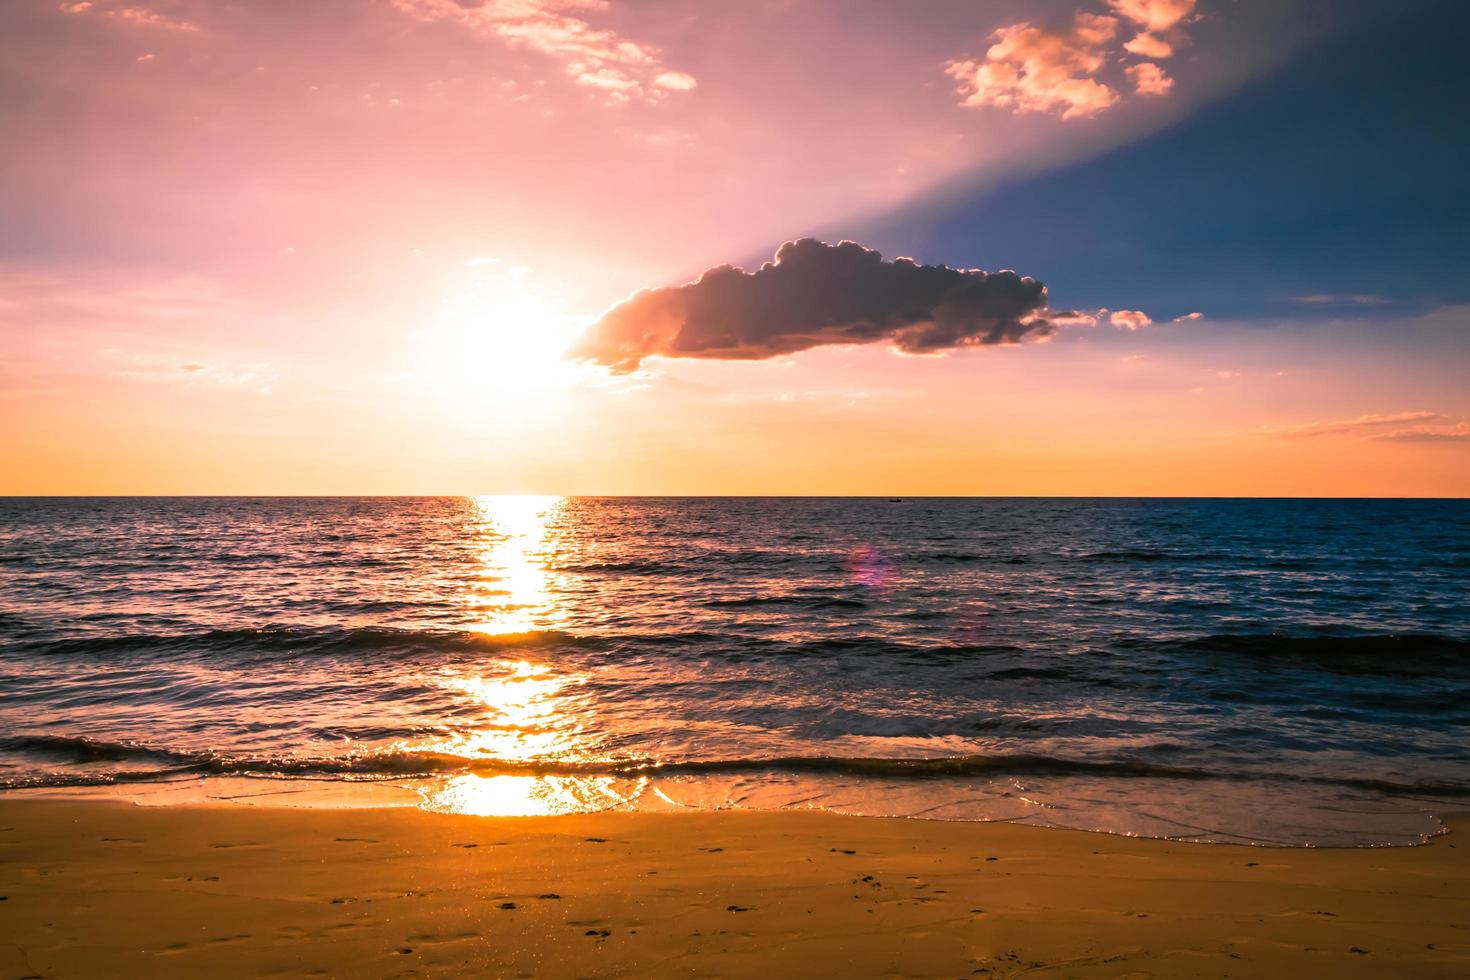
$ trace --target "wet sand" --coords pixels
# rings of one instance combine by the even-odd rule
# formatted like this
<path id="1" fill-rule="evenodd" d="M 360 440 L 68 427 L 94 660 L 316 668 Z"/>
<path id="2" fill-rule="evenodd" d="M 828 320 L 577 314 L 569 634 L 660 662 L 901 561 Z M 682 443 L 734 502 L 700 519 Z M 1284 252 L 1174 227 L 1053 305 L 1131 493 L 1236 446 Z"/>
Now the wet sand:
<path id="1" fill-rule="evenodd" d="M 1470 976 L 1470 822 L 1451 821 L 1452 833 L 1421 848 L 1280 849 L 1174 843 L 1017 826 L 850 817 L 808 812 L 654 813 L 502 818 L 434 814 L 408 808 L 321 810 L 234 806 L 139 807 L 113 802 L 0 798 L 0 975 L 11 977 L 164 977 L 733 976 L 737 977 L 1216 976 Z"/>

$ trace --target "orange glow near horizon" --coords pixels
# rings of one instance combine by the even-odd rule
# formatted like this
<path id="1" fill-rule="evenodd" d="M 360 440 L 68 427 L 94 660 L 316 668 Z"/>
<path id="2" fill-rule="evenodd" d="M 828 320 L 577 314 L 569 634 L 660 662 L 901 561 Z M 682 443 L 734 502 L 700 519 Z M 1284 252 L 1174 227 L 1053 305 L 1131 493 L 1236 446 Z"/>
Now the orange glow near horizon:
<path id="1" fill-rule="evenodd" d="M 1289 2 L 1205 17 L 1180 15 L 1144 39 L 1097 0 L 1084 24 L 1036 3 L 944 2 L 921 18 L 901 4 L 674 4 L 592 0 L 416 0 L 347 4 L 39 0 L 6 6 L 3 30 L 6 232 L 0 263 L 0 495 L 1057 495 L 1456 496 L 1470 493 L 1470 388 L 1464 381 L 1470 308 L 1440 265 L 1406 247 L 1387 250 L 1426 279 L 1386 298 L 1369 279 L 1400 280 L 1380 259 L 1374 277 L 1341 269 L 1303 244 L 1302 269 L 1279 268 L 1263 241 L 1287 251 L 1296 237 L 1273 232 L 1316 213 L 1397 212 L 1360 194 L 1295 207 L 1290 153 L 1273 154 L 1285 182 L 1263 197 L 1244 176 L 1193 164 L 1150 153 L 1135 200 L 1110 197 L 1112 163 L 1281 71 L 1344 18 L 1309 16 Z M 921 264 L 1013 271 L 1048 290 L 995 321 L 1059 326 L 1013 346 L 910 345 L 927 356 L 894 357 L 895 330 L 952 331 L 959 291 L 920 305 L 861 275 L 833 280 L 838 295 L 897 304 L 880 317 L 862 303 L 824 306 L 810 279 L 759 300 L 719 287 L 728 266 L 754 272 L 800 236 L 855 243 Z M 538 628 L 534 527 L 486 544 L 487 560 L 519 567 L 511 603 L 481 595 L 481 629 Z M 1209 220 L 1232 180 L 1264 209 L 1241 268 L 1266 269 L 1236 283 Z M 595 356 L 596 327 L 620 306 L 712 274 L 710 295 L 673 314 L 658 296 Z M 968 208 L 1015 197 L 1028 217 L 970 219 Z M 1127 275 L 1087 273 L 1089 248 L 1112 255 Z M 785 342 L 753 346 L 739 325 L 780 332 Z M 961 339 L 983 340 L 989 319 L 974 315 Z M 814 307 L 849 323 L 804 322 Z M 1430 196 L 1426 228 L 1448 218 Z M 1439 249 L 1437 230 L 1404 240 Z M 866 342 L 799 349 L 834 336 Z"/>

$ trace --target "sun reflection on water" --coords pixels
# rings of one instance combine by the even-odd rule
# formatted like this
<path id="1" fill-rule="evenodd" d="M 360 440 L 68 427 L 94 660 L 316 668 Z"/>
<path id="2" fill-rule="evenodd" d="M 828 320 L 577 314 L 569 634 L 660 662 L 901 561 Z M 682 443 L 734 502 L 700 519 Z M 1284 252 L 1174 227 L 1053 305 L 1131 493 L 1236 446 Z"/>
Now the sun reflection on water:
<path id="1" fill-rule="evenodd" d="M 548 759 L 565 760 L 575 758 L 581 728 L 575 719 L 565 692 L 568 685 L 582 678 L 555 671 L 547 664 L 524 661 L 502 660 L 490 666 L 499 676 L 487 676 L 483 673 L 447 678 L 443 684 L 473 697 L 484 706 L 485 716 L 478 726 L 443 745 L 443 750 L 467 757 L 482 757 L 514 762 Z"/>
<path id="2" fill-rule="evenodd" d="M 456 726 L 461 730 L 418 749 L 458 757 L 468 769 L 489 769 L 485 774 L 469 772 L 436 781 L 423 790 L 425 809 L 487 816 L 540 815 L 591 811 L 622 805 L 643 792 L 640 781 L 608 776 L 495 773 L 496 764 L 577 763 L 594 761 L 588 750 L 586 707 L 576 698 L 576 690 L 589 679 L 586 673 L 565 664 L 522 656 L 503 656 L 491 661 L 459 664 L 435 678 L 436 683 L 469 699 L 476 706 L 473 718 Z M 479 497 L 471 500 L 477 519 L 473 528 L 482 543 L 476 580 L 466 599 L 470 630 L 503 638 L 555 629 L 565 617 L 558 605 L 557 573 L 548 568 L 548 556 L 556 552 L 556 527 L 567 503 L 561 497 Z"/>
<path id="3" fill-rule="evenodd" d="M 489 496 L 470 498 L 484 530 L 485 544 L 480 554 L 479 587 L 467 598 L 474 618 L 470 628 L 491 635 L 507 635 L 554 628 L 563 617 L 555 601 L 555 573 L 547 567 L 546 555 L 555 548 L 552 526 L 567 504 L 562 496 Z"/>

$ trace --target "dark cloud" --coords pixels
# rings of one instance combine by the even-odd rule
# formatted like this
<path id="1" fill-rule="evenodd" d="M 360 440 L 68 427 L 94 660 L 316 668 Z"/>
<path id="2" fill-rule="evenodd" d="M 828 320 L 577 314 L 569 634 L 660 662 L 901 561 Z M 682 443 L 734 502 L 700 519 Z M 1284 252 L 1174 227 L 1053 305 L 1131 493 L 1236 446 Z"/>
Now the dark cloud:
<path id="1" fill-rule="evenodd" d="M 832 246 L 811 238 L 782 244 L 773 260 L 751 275 L 729 265 L 712 268 L 691 283 L 642 291 L 611 309 L 574 344 L 570 356 L 606 365 L 619 372 L 634 371 L 646 356 L 746 359 L 768 358 L 826 344 L 862 344 L 886 341 L 905 353 L 928 353 L 959 347 L 1017 342 L 1027 335 L 1047 335 L 1054 328 L 1047 315 L 1044 284 L 1009 271 L 991 273 L 924 265 L 902 258 L 886 263 L 879 253 L 848 241 Z"/>

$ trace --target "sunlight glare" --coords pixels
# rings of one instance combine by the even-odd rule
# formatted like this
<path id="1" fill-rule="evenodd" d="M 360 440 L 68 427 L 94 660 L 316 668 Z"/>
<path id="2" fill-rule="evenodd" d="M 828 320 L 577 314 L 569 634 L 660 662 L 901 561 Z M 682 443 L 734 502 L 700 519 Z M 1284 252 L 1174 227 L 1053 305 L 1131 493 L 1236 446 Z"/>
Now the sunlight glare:
<path id="1" fill-rule="evenodd" d="M 562 355 L 585 323 L 565 311 L 560 302 L 520 277 L 492 267 L 474 270 L 470 283 L 442 303 L 429 328 L 422 334 L 420 381 L 436 396 L 462 409 L 495 407 L 498 411 L 523 410 L 534 406 L 551 393 L 574 384 L 581 371 Z"/>
<path id="2" fill-rule="evenodd" d="M 545 553 L 554 548 L 549 526 L 565 505 L 565 498 L 550 496 L 490 496 L 471 499 L 485 532 L 486 545 L 481 554 L 480 588 L 467 599 L 475 619 L 469 628 L 491 635 L 526 633 L 554 627 L 559 617 L 552 589 L 557 576 L 547 568 Z"/>

